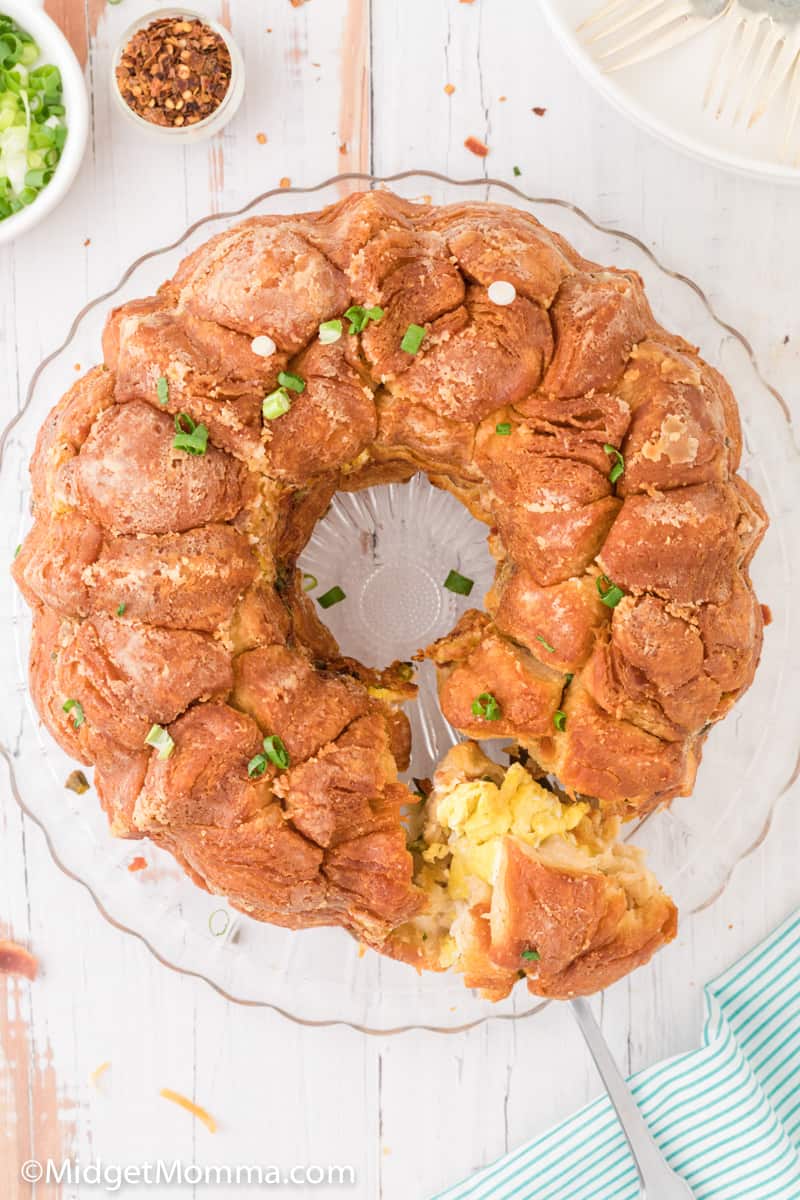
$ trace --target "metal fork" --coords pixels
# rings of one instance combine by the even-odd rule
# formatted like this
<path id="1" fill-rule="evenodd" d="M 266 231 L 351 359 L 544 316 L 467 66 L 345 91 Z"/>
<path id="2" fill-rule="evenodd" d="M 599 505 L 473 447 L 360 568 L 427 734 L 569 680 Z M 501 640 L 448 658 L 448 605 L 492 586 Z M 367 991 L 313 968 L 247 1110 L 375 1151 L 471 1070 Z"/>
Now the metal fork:
<path id="1" fill-rule="evenodd" d="M 616 1112 L 629 1147 L 639 1176 L 640 1200 L 692 1200 L 693 1194 L 687 1183 L 671 1170 L 655 1142 L 643 1117 L 614 1060 L 586 999 L 581 997 L 570 1000 L 571 1008 Z"/>
<path id="2" fill-rule="evenodd" d="M 788 82 L 784 152 L 788 147 L 797 117 L 800 100 L 800 76 L 798 72 L 798 56 L 800 52 L 800 0 L 733 0 L 727 36 L 723 41 L 705 93 L 704 107 L 713 107 L 717 118 L 733 111 L 733 124 L 745 118 L 749 127 L 760 119 L 782 85 Z"/>
<path id="3" fill-rule="evenodd" d="M 577 27 L 579 32 L 583 32 L 585 44 L 594 46 L 595 59 L 608 71 L 613 71 L 645 61 L 703 32 L 728 11 L 735 0 L 608 0 Z"/>

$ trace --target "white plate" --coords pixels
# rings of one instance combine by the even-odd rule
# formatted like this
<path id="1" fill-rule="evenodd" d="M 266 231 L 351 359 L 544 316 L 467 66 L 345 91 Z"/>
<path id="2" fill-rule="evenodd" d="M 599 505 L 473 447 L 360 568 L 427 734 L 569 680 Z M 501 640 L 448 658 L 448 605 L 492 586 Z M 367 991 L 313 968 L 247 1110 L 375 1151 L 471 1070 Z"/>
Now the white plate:
<path id="1" fill-rule="evenodd" d="M 730 117 L 717 119 L 712 112 L 703 110 L 703 97 L 714 61 L 727 35 L 726 17 L 715 23 L 697 37 L 643 63 L 610 74 L 603 71 L 575 32 L 579 23 L 600 6 L 600 0 L 541 0 L 542 7 L 556 36 L 586 79 L 622 112 L 666 142 L 699 159 L 752 176 L 787 182 L 800 182 L 800 166 L 782 160 L 784 134 L 781 96 L 777 96 L 769 112 L 749 131 L 743 122 L 734 125 Z"/>

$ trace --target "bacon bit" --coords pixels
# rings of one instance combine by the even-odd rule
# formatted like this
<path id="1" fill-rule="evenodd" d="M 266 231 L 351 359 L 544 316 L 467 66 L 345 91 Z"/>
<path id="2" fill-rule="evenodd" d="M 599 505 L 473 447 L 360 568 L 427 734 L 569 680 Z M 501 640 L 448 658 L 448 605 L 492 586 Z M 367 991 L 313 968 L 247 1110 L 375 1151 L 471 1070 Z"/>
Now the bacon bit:
<path id="1" fill-rule="evenodd" d="M 345 155 L 348 151 L 348 147 L 347 142 L 342 142 L 339 146 L 339 155 Z"/>
<path id="2" fill-rule="evenodd" d="M 547 113 L 547 107 L 537 106 L 533 107 L 531 111 L 537 116 L 542 117 Z"/>
<path id="3" fill-rule="evenodd" d="M 100 1079 L 111 1066 L 110 1060 L 102 1063 L 90 1074 L 89 1079 L 90 1084 L 94 1087 L 97 1087 Z"/>
<path id="4" fill-rule="evenodd" d="M 83 243 L 84 247 L 88 247 L 91 243 L 91 238 L 86 238 Z"/>
<path id="5" fill-rule="evenodd" d="M 499 102 L 506 102 L 507 100 L 507 96 L 502 94 L 499 98 Z"/>
<path id="6" fill-rule="evenodd" d="M 451 83 L 447 83 L 444 87 L 445 94 L 449 96 L 453 94 L 456 90 L 455 86 Z"/>
<path id="7" fill-rule="evenodd" d="M 279 182 L 279 186 L 282 188 L 289 188 L 291 185 L 291 179 L 288 177 L 282 177 Z"/>
<path id="8" fill-rule="evenodd" d="M 129 872 L 137 872 L 146 869 L 148 865 L 147 860 L 141 856 L 137 856 L 131 860 L 127 868 Z"/>
<path id="9" fill-rule="evenodd" d="M 290 0 L 291 6 L 295 8 L 301 7 L 308 0 Z"/>
<path id="10" fill-rule="evenodd" d="M 460 0 L 460 3 L 468 4 L 474 2 L 474 0 Z"/>
<path id="11" fill-rule="evenodd" d="M 259 144 L 264 145 L 267 143 L 267 136 L 264 132 L 260 132 L 256 134 L 256 139 Z"/>
<path id="12" fill-rule="evenodd" d="M 0 939 L 0 974 L 5 974 L 25 977 L 32 981 L 36 979 L 38 972 L 38 962 L 34 955 L 29 951 L 15 942 Z"/>
<path id="13" fill-rule="evenodd" d="M 192 1114 L 206 1126 L 210 1133 L 214 1134 L 217 1130 L 217 1125 L 215 1120 L 207 1111 L 184 1096 L 170 1089 L 162 1088 L 159 1093 L 161 1097 L 177 1105 Z"/>
<path id="14" fill-rule="evenodd" d="M 761 604 L 760 607 L 761 610 L 763 623 L 765 627 L 769 626 L 772 622 L 773 618 L 770 606 L 766 604 Z"/>
<path id="15" fill-rule="evenodd" d="M 479 157 L 486 157 L 489 153 L 489 149 L 487 145 L 475 137 L 471 136 L 465 139 L 464 145 L 469 151 Z"/>

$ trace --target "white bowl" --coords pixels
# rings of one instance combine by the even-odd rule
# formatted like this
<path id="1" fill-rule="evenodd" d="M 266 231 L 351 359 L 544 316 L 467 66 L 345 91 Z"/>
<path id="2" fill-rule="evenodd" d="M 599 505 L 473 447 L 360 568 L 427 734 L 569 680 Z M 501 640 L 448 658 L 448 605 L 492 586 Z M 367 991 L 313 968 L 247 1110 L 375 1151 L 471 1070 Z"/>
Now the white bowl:
<path id="1" fill-rule="evenodd" d="M 84 155 L 88 134 L 88 97 L 81 67 L 69 43 L 57 25 L 43 10 L 44 0 L 0 0 L 0 10 L 14 20 L 34 38 L 41 51 L 41 62 L 57 66 L 61 72 L 68 133 L 65 145 L 51 181 L 30 205 L 0 222 L 0 244 L 9 241 L 21 235 L 37 224 L 58 205 L 70 188 L 76 176 Z"/>
<path id="2" fill-rule="evenodd" d="M 158 140 L 184 144 L 208 139 L 221 131 L 236 114 L 241 104 L 245 87 L 245 64 L 241 53 L 230 32 L 222 24 L 191 8 L 178 7 L 152 10 L 134 22 L 122 33 L 111 62 L 111 86 L 114 100 L 119 111 L 146 135 Z M 136 113 L 122 97 L 116 78 L 116 71 L 125 47 L 135 34 L 157 20 L 170 17 L 196 19 L 216 33 L 226 43 L 231 59 L 231 77 L 228 89 L 219 106 L 207 117 L 196 124 L 179 127 L 162 126 L 147 120 Z"/>

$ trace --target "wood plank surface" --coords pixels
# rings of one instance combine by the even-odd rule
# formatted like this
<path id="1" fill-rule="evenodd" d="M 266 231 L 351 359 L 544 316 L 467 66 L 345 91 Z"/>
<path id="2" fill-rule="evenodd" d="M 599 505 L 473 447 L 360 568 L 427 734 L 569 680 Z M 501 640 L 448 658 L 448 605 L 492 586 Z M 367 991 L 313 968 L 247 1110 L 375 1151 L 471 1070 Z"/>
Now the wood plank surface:
<path id="1" fill-rule="evenodd" d="M 125 0 L 118 5 L 49 0 L 84 61 L 93 97 L 90 145 L 78 184 L 57 212 L 18 243 L 0 247 L 0 361 L 3 420 L 18 406 L 34 367 L 62 338 L 75 312 L 91 297 L 114 285 L 128 263 L 207 213 L 234 208 L 284 178 L 305 186 L 347 170 L 389 172 L 421 166 L 464 178 L 488 175 L 509 179 L 516 164 L 526 190 L 572 200 L 598 220 L 633 231 L 669 265 L 690 274 L 708 291 L 722 316 L 748 333 L 768 377 L 795 406 L 800 332 L 796 288 L 800 243 L 796 191 L 717 172 L 654 141 L 596 97 L 553 40 L 536 5 L 512 0 L 228 0 L 194 0 L 193 6 L 226 21 L 245 53 L 249 83 L 240 114 L 214 142 L 181 149 L 143 141 L 112 107 L 108 81 L 112 51 L 125 25 L 152 7 L 152 0 Z M 88 1200 L 88 1187 L 27 1187 L 16 1176 L 21 1160 L 50 1156 L 128 1164 L 180 1159 L 185 1163 L 352 1164 L 358 1183 L 316 1191 L 374 1200 L 420 1200 L 521 1142 L 598 1093 L 599 1086 L 567 1011 L 555 1005 L 523 1023 L 490 1023 L 465 1034 L 367 1038 L 346 1029 L 303 1029 L 267 1011 L 234 1007 L 202 983 L 165 970 L 140 943 L 107 925 L 84 890 L 56 869 L 40 831 L 21 816 L 0 763 L 0 931 L 30 945 L 42 960 L 37 982 L 0 980 L 0 1198 L 11 1200 Z M 597 1002 L 605 1033 L 622 1064 L 631 1070 L 692 1047 L 699 1038 L 702 983 L 769 931 L 800 899 L 796 862 L 800 817 L 796 794 L 780 806 L 770 835 L 741 866 L 722 899 L 683 925 L 676 946 Z M 213 1112 L 220 1125 L 216 1136 L 158 1095 L 162 1086 L 178 1090 Z M 169 1188 L 169 1197 L 247 1195 L 247 1189 Z M 486 142 L 490 154 L 479 160 L 463 146 L 469 135 Z M 6 559 L 13 554 L 12 533 L 3 528 Z M 89 1076 L 105 1061 L 111 1064 L 94 1085 Z M 117 1193 L 129 1199 L 141 1190 L 129 1185 Z"/>

